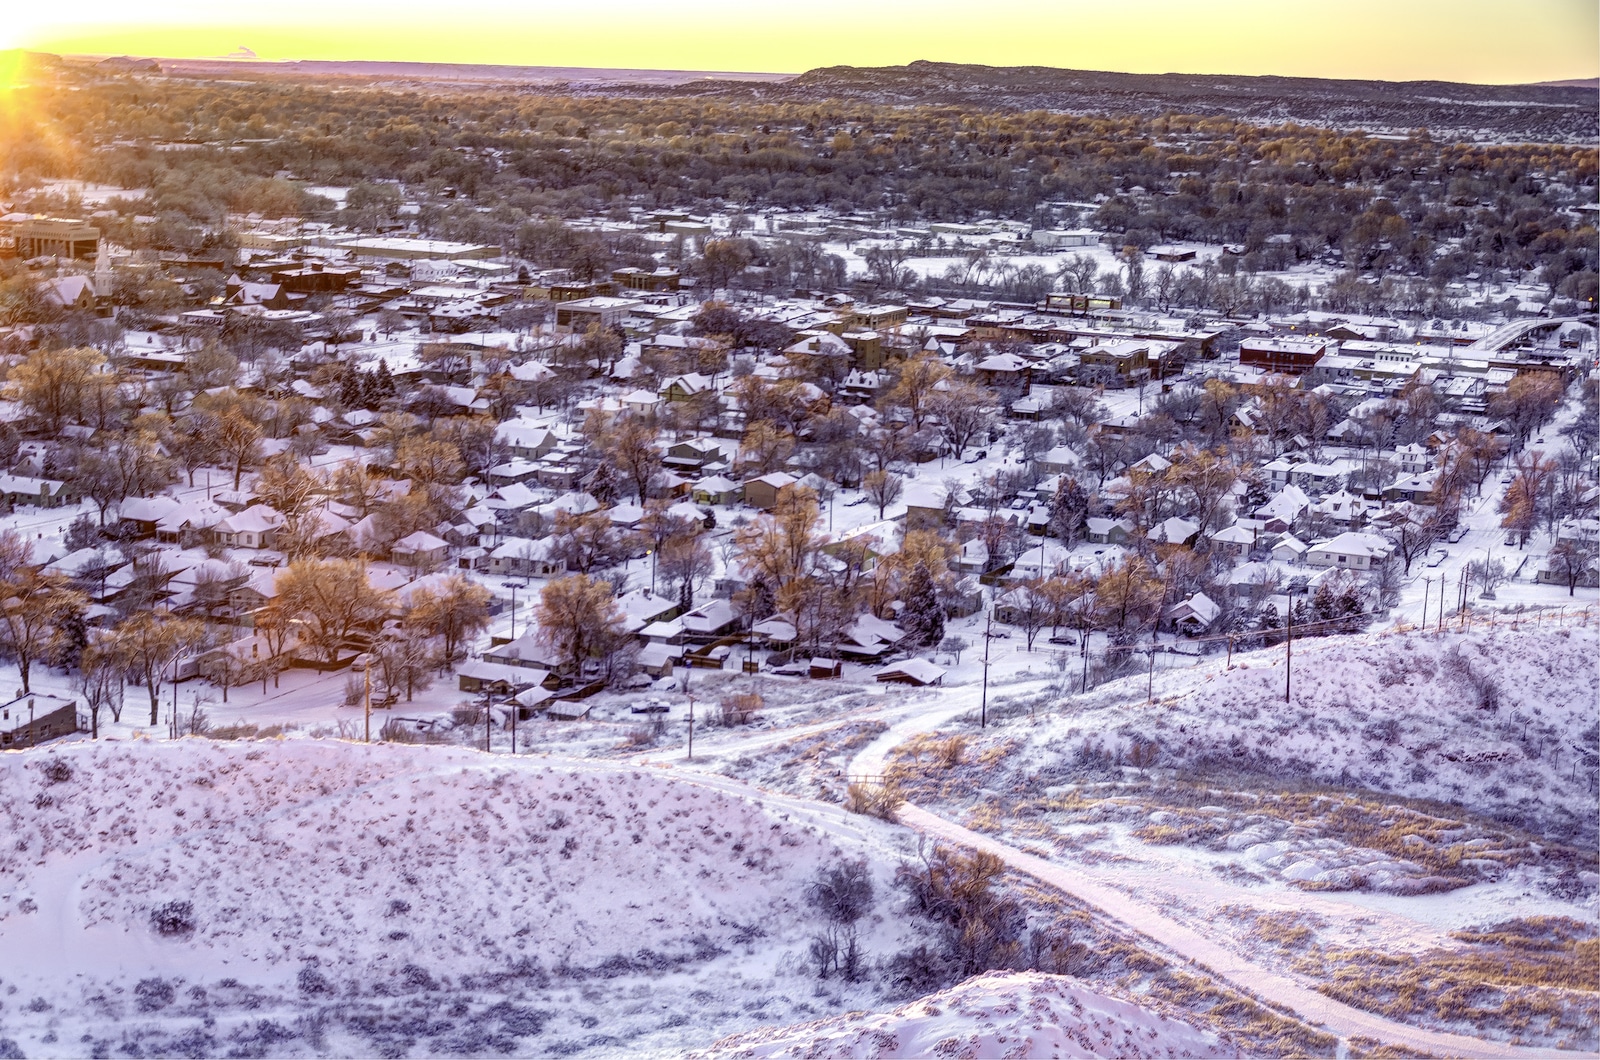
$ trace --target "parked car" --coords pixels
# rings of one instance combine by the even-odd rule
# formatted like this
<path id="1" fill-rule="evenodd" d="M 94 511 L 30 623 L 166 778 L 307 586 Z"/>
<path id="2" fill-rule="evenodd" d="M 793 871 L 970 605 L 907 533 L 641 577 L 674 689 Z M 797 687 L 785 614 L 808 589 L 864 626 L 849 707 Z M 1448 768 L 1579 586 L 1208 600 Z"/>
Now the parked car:
<path id="1" fill-rule="evenodd" d="M 1504 544 L 1507 546 L 1514 547 L 1518 544 L 1516 531 L 1508 532 L 1504 540 Z"/>
<path id="2" fill-rule="evenodd" d="M 367 653 L 361 653 L 354 657 L 351 663 L 351 667 L 352 671 L 357 673 L 364 672 L 370 663 L 370 655 Z"/>
<path id="3" fill-rule="evenodd" d="M 1459 543 L 1467 534 L 1470 530 L 1464 525 L 1458 525 L 1450 531 L 1447 538 L 1450 544 Z"/>
<path id="4" fill-rule="evenodd" d="M 1427 566 L 1431 568 L 1438 567 L 1448 558 L 1449 554 L 1447 550 L 1443 549 L 1438 549 L 1433 552 L 1428 559 Z"/>

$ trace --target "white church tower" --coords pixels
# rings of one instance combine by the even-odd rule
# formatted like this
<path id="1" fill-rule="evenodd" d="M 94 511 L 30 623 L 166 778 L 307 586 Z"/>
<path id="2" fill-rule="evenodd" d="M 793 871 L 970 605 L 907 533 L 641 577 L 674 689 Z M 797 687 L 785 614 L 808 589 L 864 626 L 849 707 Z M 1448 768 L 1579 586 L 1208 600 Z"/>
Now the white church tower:
<path id="1" fill-rule="evenodd" d="M 93 293 L 97 299 L 109 299 L 113 293 L 113 280 L 108 251 L 106 242 L 102 239 L 98 248 L 92 280 Z"/>

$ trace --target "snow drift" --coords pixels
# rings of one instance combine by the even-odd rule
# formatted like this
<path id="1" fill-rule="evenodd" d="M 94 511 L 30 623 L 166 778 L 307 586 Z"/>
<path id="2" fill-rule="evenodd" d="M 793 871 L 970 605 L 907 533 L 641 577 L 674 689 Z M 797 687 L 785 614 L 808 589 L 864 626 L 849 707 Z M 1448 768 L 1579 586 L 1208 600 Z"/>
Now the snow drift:
<path id="1" fill-rule="evenodd" d="M 677 1047 L 758 1022 L 787 1021 L 824 1011 L 783 997 L 745 1012 L 712 1009 L 681 1020 L 690 991 L 741 977 L 759 994 L 782 953 L 800 948 L 810 924 L 803 893 L 820 866 L 841 855 L 834 839 L 781 809 L 657 773 L 606 767 L 565 769 L 441 748 L 293 741 L 229 744 L 189 738 L 178 742 L 82 743 L 0 757 L 0 993 L 20 983 L 32 1004 L 0 1010 L 0 1034 L 31 1054 L 43 1043 L 105 1034 L 153 1053 L 219 1054 L 232 1048 L 215 1019 L 280 1011 L 298 1045 L 244 1042 L 247 1051 L 403 1054 L 420 1041 L 433 1053 L 581 1051 L 585 1044 Z M 545 991 L 546 1000 L 581 985 L 586 1003 L 519 1019 L 483 1018 L 490 992 Z M 434 1017 L 390 1033 L 393 1012 L 443 1006 L 460 1002 L 457 1023 L 494 1031 L 468 1040 Z M 648 1003 L 602 1003 L 598 992 L 640 988 L 657 983 Z M 589 1032 L 561 1042 L 535 1037 L 566 1016 Z M 140 1035 L 153 1034 L 192 1025 L 201 1044 Z M 339 1022 L 364 1006 L 371 1011 L 355 1031 Z"/>
<path id="2" fill-rule="evenodd" d="M 1237 1055 L 1237 1050 L 1216 1034 L 1167 1018 L 1143 1008 L 1089 991 L 1066 977 L 1033 972 L 1005 973 L 986 973 L 888 1012 L 851 1014 L 783 1028 L 766 1028 L 725 1038 L 695 1057 L 851 1057 L 855 1058 L 942 1057 L 992 1058 L 1007 1057 L 1216 1057 Z"/>

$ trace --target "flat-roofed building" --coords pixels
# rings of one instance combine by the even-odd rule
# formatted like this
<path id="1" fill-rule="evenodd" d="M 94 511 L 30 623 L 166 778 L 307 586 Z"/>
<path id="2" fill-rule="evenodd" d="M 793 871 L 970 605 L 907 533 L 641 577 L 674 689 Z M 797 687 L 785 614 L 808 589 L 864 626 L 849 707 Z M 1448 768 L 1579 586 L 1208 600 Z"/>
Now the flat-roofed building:
<path id="1" fill-rule="evenodd" d="M 336 244 L 335 249 L 347 251 L 360 258 L 404 260 L 435 259 L 489 259 L 503 256 L 499 246 L 437 240 L 397 237 L 368 237 L 348 240 Z"/>
<path id="2" fill-rule="evenodd" d="M 583 332 L 594 326 L 607 327 L 619 325 L 632 309 L 641 304 L 637 300 L 618 297 L 596 296 L 556 304 L 556 326 Z"/>
<path id="3" fill-rule="evenodd" d="M 79 219 L 34 217 L 10 225 L 18 257 L 94 258 L 98 252 L 100 236 L 99 230 Z"/>
<path id="4" fill-rule="evenodd" d="M 1319 340 L 1273 339 L 1247 339 L 1240 342 L 1240 364 L 1257 367 L 1269 372 L 1298 375 L 1311 371 L 1318 363 L 1326 351 L 1326 343 Z"/>
<path id="5" fill-rule="evenodd" d="M 42 693 L 31 693 L 0 705 L 0 750 L 33 747 L 40 743 L 79 731 L 76 701 Z"/>

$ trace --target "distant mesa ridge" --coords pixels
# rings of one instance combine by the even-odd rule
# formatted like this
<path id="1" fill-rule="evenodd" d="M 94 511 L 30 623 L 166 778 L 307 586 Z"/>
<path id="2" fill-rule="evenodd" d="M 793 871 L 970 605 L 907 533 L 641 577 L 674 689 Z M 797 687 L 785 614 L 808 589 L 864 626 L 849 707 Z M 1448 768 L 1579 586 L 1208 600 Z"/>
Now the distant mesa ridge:
<path id="1" fill-rule="evenodd" d="M 356 77 L 426 82 L 564 86 L 575 89 L 704 95 L 775 102 L 854 100 L 882 105 L 940 105 L 1016 111 L 1036 110 L 1093 115 L 1158 116 L 1168 114 L 1229 117 L 1257 125 L 1296 124 L 1397 134 L 1425 128 L 1436 138 L 1483 139 L 1589 143 L 1600 137 L 1600 80 L 1586 79 L 1519 85 L 1490 85 L 1437 81 L 1398 82 L 1271 75 L 1145 74 L 1029 66 L 1004 67 L 919 60 L 906 65 L 878 67 L 829 66 L 799 74 L 410 62 L 305 60 L 272 61 L 243 57 L 241 47 L 233 57 L 213 59 L 114 58 L 102 64 L 133 73 L 160 71 L 175 76 L 235 76 L 252 71 L 269 76 L 324 78 Z"/>

